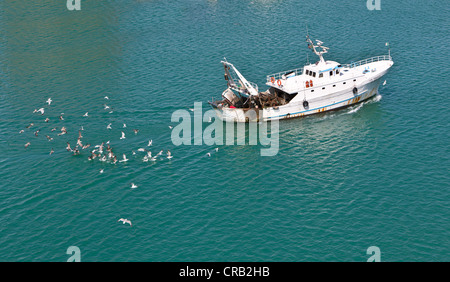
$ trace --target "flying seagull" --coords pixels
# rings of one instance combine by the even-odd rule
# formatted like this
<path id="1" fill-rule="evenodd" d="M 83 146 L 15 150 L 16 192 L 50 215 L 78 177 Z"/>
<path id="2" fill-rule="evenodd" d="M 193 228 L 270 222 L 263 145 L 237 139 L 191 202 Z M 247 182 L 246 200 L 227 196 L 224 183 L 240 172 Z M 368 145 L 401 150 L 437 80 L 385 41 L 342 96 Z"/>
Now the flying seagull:
<path id="1" fill-rule="evenodd" d="M 131 227 L 132 225 L 131 221 L 127 219 L 122 218 L 117 221 L 119 222 L 120 221 L 124 223 L 122 224 L 128 223 Z"/>
<path id="2" fill-rule="evenodd" d="M 123 154 L 123 159 L 118 162 L 126 162 L 129 160 L 127 159 L 125 154 Z"/>

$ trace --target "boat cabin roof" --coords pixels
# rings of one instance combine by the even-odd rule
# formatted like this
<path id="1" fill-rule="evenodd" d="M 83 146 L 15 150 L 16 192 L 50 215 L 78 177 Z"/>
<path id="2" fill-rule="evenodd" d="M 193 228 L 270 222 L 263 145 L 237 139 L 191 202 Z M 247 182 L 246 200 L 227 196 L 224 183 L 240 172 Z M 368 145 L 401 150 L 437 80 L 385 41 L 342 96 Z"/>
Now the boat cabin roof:
<path id="1" fill-rule="evenodd" d="M 330 61 L 322 62 L 319 61 L 314 64 L 311 64 L 304 67 L 304 71 L 308 70 L 311 71 L 319 73 L 323 73 L 326 72 L 331 71 L 337 68 L 341 68 L 343 66 L 339 64 L 340 63 L 334 61 Z"/>

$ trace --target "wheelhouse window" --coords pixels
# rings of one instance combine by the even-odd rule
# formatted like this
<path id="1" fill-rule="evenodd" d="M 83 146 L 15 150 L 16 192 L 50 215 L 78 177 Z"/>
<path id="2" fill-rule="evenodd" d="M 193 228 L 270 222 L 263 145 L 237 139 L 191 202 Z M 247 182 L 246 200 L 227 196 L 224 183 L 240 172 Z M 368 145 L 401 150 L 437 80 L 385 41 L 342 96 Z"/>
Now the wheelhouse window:
<path id="1" fill-rule="evenodd" d="M 339 69 L 336 69 L 336 75 L 340 74 L 339 73 Z"/>
<path id="2" fill-rule="evenodd" d="M 316 72 L 313 72 L 313 77 L 316 77 Z"/>
<path id="3" fill-rule="evenodd" d="M 319 76 L 319 78 L 322 78 L 323 77 L 323 73 L 320 73 Z"/>
<path id="4" fill-rule="evenodd" d="M 309 70 L 306 70 L 306 75 L 309 75 Z"/>
<path id="5" fill-rule="evenodd" d="M 333 71 L 330 71 L 330 76 L 333 76 Z"/>

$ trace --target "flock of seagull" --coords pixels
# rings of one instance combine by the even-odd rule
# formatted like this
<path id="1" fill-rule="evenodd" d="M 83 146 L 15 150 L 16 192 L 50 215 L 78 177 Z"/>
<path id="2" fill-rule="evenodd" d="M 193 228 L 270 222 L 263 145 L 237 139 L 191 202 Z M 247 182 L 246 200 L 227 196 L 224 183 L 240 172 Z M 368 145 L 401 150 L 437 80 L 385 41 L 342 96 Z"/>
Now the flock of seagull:
<path id="1" fill-rule="evenodd" d="M 97 159 L 102 162 L 108 162 L 115 165 L 117 162 L 122 163 L 129 161 L 125 153 L 122 153 L 122 157 L 119 161 L 110 144 L 110 140 L 95 146 L 89 153 L 88 160 L 91 161 Z M 83 142 L 83 134 L 84 128 L 82 125 L 78 132 L 78 137 L 75 145 L 71 145 L 70 142 L 66 142 L 66 150 L 74 155 L 80 155 L 82 151 L 91 147 L 91 144 Z M 146 147 L 137 149 L 138 152 L 143 152 L 144 154 L 142 161 L 145 162 L 156 162 L 158 158 L 163 159 L 164 150 L 159 151 L 154 157 L 149 149 L 153 144 L 153 140 L 149 140 Z M 39 114 L 43 116 L 46 108 L 42 107 L 38 109 L 34 109 L 33 114 Z M 60 131 L 56 135 L 60 136 L 67 134 L 67 129 L 65 126 L 61 126 Z M 36 124 L 30 123 L 26 128 L 19 131 L 20 135 L 28 129 L 32 128 Z M 117 221 L 122 221 L 124 225 L 127 222 L 130 226 L 132 225 L 130 220 L 121 218 Z M 169 149 L 166 153 L 166 158 L 170 160 L 173 156 Z M 109 114 L 113 112 L 110 106 L 104 104 L 104 109 L 109 110 Z M 126 139 L 126 135 L 124 131 L 121 132 L 120 140 Z M 64 121 L 64 113 L 59 114 L 59 121 Z M 50 135 L 45 135 L 49 142 L 55 140 Z M 52 104 L 53 100 L 49 97 L 46 102 L 49 106 Z M 112 129 L 112 123 L 109 123 L 106 127 L 107 131 Z M 135 183 L 131 183 L 131 189 L 134 189 L 138 187 Z M 37 138 L 41 129 L 37 129 L 34 134 Z M 31 141 L 25 143 L 24 147 L 27 148 L 31 145 Z M 81 117 L 88 118 L 89 116 L 89 112 L 87 112 Z M 49 123 L 50 121 L 49 117 L 45 117 L 45 123 Z M 138 129 L 133 129 L 134 134 L 137 135 L 139 131 Z M 51 132 L 58 130 L 58 127 L 52 127 Z M 103 167 L 99 172 L 101 174 L 106 171 Z M 54 148 L 51 148 L 50 153 L 51 156 L 54 152 Z M 109 96 L 105 96 L 104 99 L 109 100 Z M 137 154 L 135 151 L 132 151 L 133 156 Z M 125 123 L 123 123 L 123 128 L 127 127 Z M 170 125 L 169 128 L 173 128 Z"/>
<path id="2" fill-rule="evenodd" d="M 90 161 L 97 159 L 102 162 L 107 162 L 112 164 L 121 163 L 125 163 L 129 160 L 124 152 L 120 161 L 110 145 L 110 141 L 109 141 L 93 146 L 93 149 L 89 151 L 90 155 L 86 158 Z M 91 143 L 83 143 L 83 134 L 84 128 L 82 125 L 78 132 L 78 137 L 75 145 L 71 145 L 70 142 L 66 142 L 66 150 L 74 155 L 81 155 L 81 151 L 86 150 L 91 147 Z M 142 162 L 156 162 L 158 158 L 161 160 L 163 159 L 164 150 L 159 151 L 156 155 L 152 155 L 152 153 L 149 149 L 153 144 L 153 140 L 149 140 L 146 146 L 142 148 L 138 148 L 137 151 L 143 153 Z M 56 136 L 61 136 L 68 133 L 66 126 L 62 126 Z M 119 140 L 126 139 L 126 134 L 124 131 L 127 126 L 124 122 Z M 45 111 L 44 106 L 38 109 L 34 109 L 33 114 L 37 114 L 44 115 Z M 30 123 L 26 128 L 19 131 L 20 134 L 25 132 L 26 129 L 29 129 L 35 125 L 34 123 Z M 113 113 L 112 108 L 104 103 L 104 110 L 109 110 L 109 113 Z M 118 221 L 132 225 L 130 220 L 121 218 Z M 173 156 L 169 149 L 166 153 L 166 158 L 170 160 Z M 59 121 L 64 121 L 64 113 L 59 114 Z M 49 142 L 55 140 L 50 135 L 45 135 Z M 106 127 L 107 131 L 112 129 L 112 123 L 108 123 Z M 49 97 L 46 102 L 49 106 L 52 104 L 53 100 Z M 135 189 L 139 186 L 134 183 L 131 183 L 131 189 Z M 34 134 L 37 138 L 41 129 L 37 129 Z M 81 117 L 85 118 L 89 118 L 89 112 L 87 112 Z M 31 142 L 27 142 L 23 147 L 28 148 L 31 144 Z M 98 171 L 101 175 L 105 172 L 104 167 Z M 139 133 L 139 129 L 133 129 L 135 136 Z M 51 132 L 57 131 L 59 127 L 52 127 Z M 45 123 L 49 123 L 50 119 L 46 116 Z M 50 155 L 54 154 L 54 149 L 51 147 Z M 132 155 L 137 155 L 136 151 L 131 151 Z M 211 157 L 211 153 L 207 152 L 206 156 Z M 104 99 L 109 100 L 109 96 L 105 96 Z M 174 128 L 169 125 L 169 129 Z M 216 153 L 219 148 L 215 148 Z"/>
<path id="3" fill-rule="evenodd" d="M 110 145 L 110 141 L 108 141 L 95 146 L 95 147 L 90 153 L 88 160 L 93 160 L 97 158 L 101 161 L 109 161 L 114 164 L 116 164 L 118 160 L 116 155 L 114 154 Z M 82 143 L 82 132 L 84 128 L 82 125 L 79 131 L 78 129 L 78 137 L 74 149 L 68 141 L 67 143 L 66 150 L 73 153 L 73 155 L 78 155 L 82 152 L 79 150 L 84 150 L 90 147 L 91 145 Z M 162 150 L 156 155 L 153 157 L 151 151 L 144 148 L 139 148 L 137 151 L 146 153 L 142 160 L 145 162 L 152 161 L 156 161 L 158 156 L 160 156 L 165 152 Z M 67 128 L 63 125 L 57 135 L 59 136 L 67 134 Z M 39 113 L 44 116 L 45 108 L 42 107 L 33 111 L 33 113 Z M 122 159 L 118 162 L 126 162 L 130 159 L 127 159 L 126 154 L 122 154 Z M 126 139 L 126 135 L 124 131 L 121 131 L 121 135 L 120 140 Z M 167 159 L 174 158 L 169 150 L 167 150 Z M 53 100 L 49 97 L 46 102 L 49 106 L 52 104 Z M 110 123 L 105 127 L 109 130 L 112 130 L 112 123 Z M 34 136 L 38 137 L 38 135 L 41 130 L 39 129 L 34 132 Z M 53 141 L 53 137 L 46 135 L 47 141 Z M 152 146 L 153 141 L 149 139 L 147 146 L 148 147 Z M 32 142 L 27 142 L 24 146 L 26 148 L 30 146 Z M 106 110 L 111 109 L 108 105 L 104 104 L 104 109 Z M 60 114 L 59 120 L 64 120 L 63 113 Z M 28 129 L 35 125 L 31 123 L 25 128 Z M 83 116 L 85 118 L 90 115 L 87 111 Z M 58 127 L 53 127 L 50 132 L 56 131 Z M 134 128 L 135 135 L 138 134 L 139 130 Z M 47 123 L 51 120 L 47 117 L 44 121 Z M 50 155 L 54 153 L 53 147 L 50 152 Z M 22 129 L 18 133 L 23 133 L 26 131 Z M 105 96 L 105 100 L 109 100 L 109 96 Z M 100 173 L 104 173 L 104 169 L 100 169 Z M 123 128 L 126 128 L 126 124 L 123 122 Z M 133 151 L 131 151 L 133 155 L 137 154 Z M 108 113 L 112 113 L 112 110 Z M 170 125 L 169 128 L 173 128 Z M 104 155 L 104 149 L 106 150 Z"/>

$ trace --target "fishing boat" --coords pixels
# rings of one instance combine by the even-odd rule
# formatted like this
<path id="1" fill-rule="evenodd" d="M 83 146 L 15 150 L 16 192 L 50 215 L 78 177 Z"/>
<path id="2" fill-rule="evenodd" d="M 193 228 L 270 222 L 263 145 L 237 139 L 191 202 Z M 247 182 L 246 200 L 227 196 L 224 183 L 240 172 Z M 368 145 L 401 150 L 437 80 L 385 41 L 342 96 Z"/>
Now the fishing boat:
<path id="1" fill-rule="evenodd" d="M 377 95 L 380 83 L 394 63 L 390 54 L 378 56 L 346 64 L 342 64 L 324 59 L 323 55 L 327 53 L 330 48 L 323 46 L 323 42 L 316 40 L 315 44 L 307 35 L 308 47 L 319 57 L 318 61 L 300 68 L 267 75 L 265 84 L 269 87 L 265 92 L 260 92 L 256 84 L 248 81 L 234 66 L 225 59 L 222 62 L 225 72 L 224 76 L 228 87 L 222 94 L 222 99 L 209 102 L 220 119 L 227 122 L 253 122 L 295 118 L 338 109 L 359 103 Z"/>

